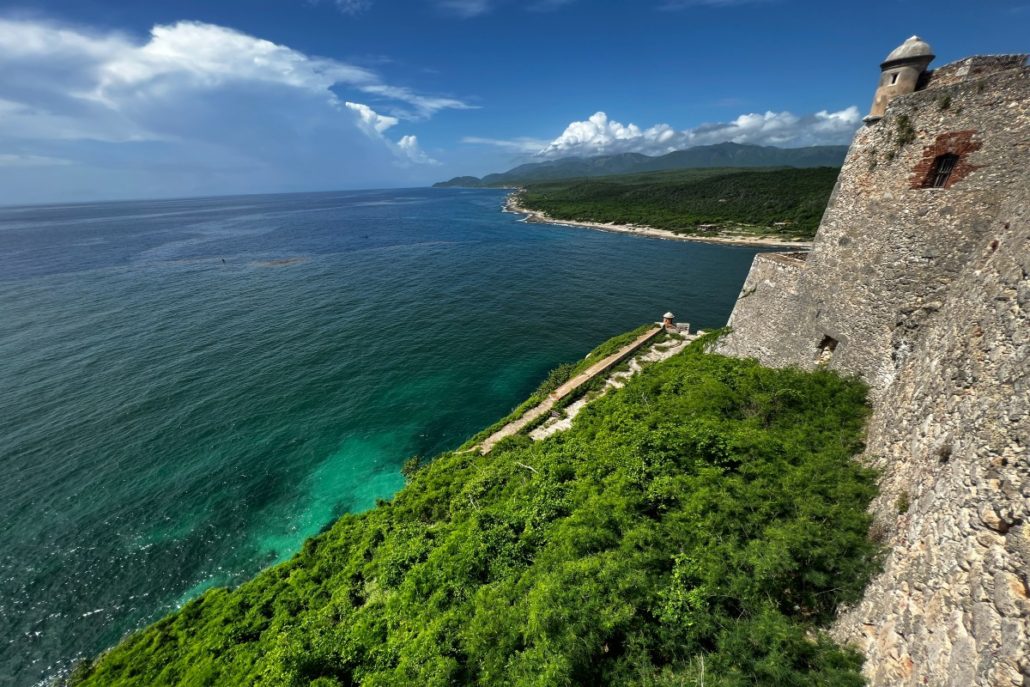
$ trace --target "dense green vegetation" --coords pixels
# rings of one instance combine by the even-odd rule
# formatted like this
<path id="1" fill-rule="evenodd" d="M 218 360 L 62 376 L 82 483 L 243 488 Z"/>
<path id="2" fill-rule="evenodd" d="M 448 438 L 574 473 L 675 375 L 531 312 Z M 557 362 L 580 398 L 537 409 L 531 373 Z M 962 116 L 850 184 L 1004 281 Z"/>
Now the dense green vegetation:
<path id="1" fill-rule="evenodd" d="M 521 198 L 522 204 L 560 219 L 639 224 L 686 233 L 698 233 L 699 224 L 714 224 L 737 233 L 776 234 L 791 238 L 811 238 L 815 233 L 839 172 L 837 168 L 822 167 L 807 169 L 765 169 L 759 170 L 703 169 L 527 184 Z"/>
<path id="2" fill-rule="evenodd" d="M 450 452 L 411 472 L 409 484 L 393 500 L 363 514 L 345 516 L 290 559 L 234 590 L 215 589 L 120 644 L 75 678 L 86 685 L 504 685 L 697 685 L 718 686 L 759 685 L 861 685 L 859 655 L 834 645 L 817 628 L 831 619 L 837 604 L 857 599 L 876 561 L 865 507 L 874 493 L 873 476 L 850 459 L 860 446 L 867 409 L 864 386 L 826 371 L 771 370 L 747 361 L 706 354 L 702 340 L 678 356 L 649 367 L 625 387 L 591 403 L 570 430 L 538 443 L 513 436 L 485 457 L 474 451 Z"/>

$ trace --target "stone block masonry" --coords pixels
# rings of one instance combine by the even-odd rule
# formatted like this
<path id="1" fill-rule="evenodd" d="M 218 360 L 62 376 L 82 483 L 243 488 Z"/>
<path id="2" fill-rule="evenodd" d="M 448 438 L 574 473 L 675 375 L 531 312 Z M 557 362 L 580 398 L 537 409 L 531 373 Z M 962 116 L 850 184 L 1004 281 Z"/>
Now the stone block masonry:
<path id="1" fill-rule="evenodd" d="M 791 318 L 798 298 L 798 285 L 805 262 L 778 254 L 758 253 L 754 260 L 728 324 L 735 331 L 748 332 L 749 355 L 765 360 L 776 357 L 782 343 L 780 328 L 774 324 Z M 761 307 L 747 307 L 751 298 L 761 301 Z"/>
<path id="2" fill-rule="evenodd" d="M 888 548 L 883 572 L 872 581 L 861 604 L 843 611 L 833 630 L 839 640 L 856 644 L 866 655 L 865 671 L 872 685 L 1030 686 L 1030 279 L 1030 74 L 1024 55 L 972 57 L 924 74 L 916 91 L 890 100 L 883 118 L 857 133 L 806 261 L 757 255 L 731 318 L 732 333 L 719 345 L 722 353 L 755 358 L 770 366 L 827 367 L 869 382 L 873 408 L 863 460 L 881 471 L 880 494 L 873 505 L 875 534 Z M 957 157 L 942 184 L 935 186 L 942 156 Z"/>
<path id="3" fill-rule="evenodd" d="M 968 263 L 968 259 L 1005 221 L 1000 209 L 1010 198 L 1028 200 L 1030 145 L 1030 69 L 1020 68 L 895 98 L 881 121 L 857 133 L 824 216 L 811 252 L 794 285 L 797 295 L 789 317 L 766 318 L 767 304 L 784 298 L 773 288 L 759 286 L 737 304 L 730 323 L 737 332 L 723 341 L 722 352 L 755 357 L 772 366 L 795 365 L 809 369 L 818 363 L 818 345 L 827 335 L 840 342 L 829 365 L 845 374 L 858 374 L 870 384 L 875 399 L 890 385 L 910 351 L 920 325 L 938 309 L 943 295 Z M 952 177 L 944 188 L 924 188 L 912 179 L 925 177 L 926 158 L 943 150 L 948 141 L 960 158 Z M 761 351 L 751 344 L 754 334 L 771 344 Z M 769 330 L 759 334 L 744 321 L 760 322 Z"/>
<path id="4" fill-rule="evenodd" d="M 873 685 L 981 685 L 1023 687 L 1030 684 L 1030 454 L 1030 364 L 1030 286 L 1030 216 L 1026 205 L 1006 207 L 1009 229 L 1002 225 L 979 245 L 934 315 L 926 320 L 905 365 L 875 408 L 870 421 L 866 461 L 881 471 L 881 492 L 873 505 L 877 530 L 891 549 L 883 572 L 869 587 L 862 603 L 841 616 L 835 631 L 840 640 L 855 642 L 867 653 L 866 669 Z"/>

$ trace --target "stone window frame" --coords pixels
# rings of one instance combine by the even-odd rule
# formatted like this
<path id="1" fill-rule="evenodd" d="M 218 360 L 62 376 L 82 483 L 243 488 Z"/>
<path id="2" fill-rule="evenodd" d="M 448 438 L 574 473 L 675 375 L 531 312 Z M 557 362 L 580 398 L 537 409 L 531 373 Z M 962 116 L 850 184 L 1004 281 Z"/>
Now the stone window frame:
<path id="1" fill-rule="evenodd" d="M 969 162 L 971 155 L 982 147 L 981 143 L 974 139 L 977 133 L 974 129 L 940 134 L 930 145 L 924 148 L 922 157 L 916 165 L 910 178 L 910 188 L 937 191 L 951 188 L 980 167 Z M 941 186 L 935 186 L 933 182 L 937 169 L 937 160 L 946 155 L 955 155 L 957 159 L 950 173 Z"/>

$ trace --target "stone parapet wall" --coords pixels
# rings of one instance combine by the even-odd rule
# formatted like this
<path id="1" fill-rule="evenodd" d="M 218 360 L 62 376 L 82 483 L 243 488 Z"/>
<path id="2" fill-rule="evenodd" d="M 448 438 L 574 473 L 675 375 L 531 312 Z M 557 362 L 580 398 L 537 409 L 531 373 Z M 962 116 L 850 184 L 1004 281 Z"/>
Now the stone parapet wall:
<path id="1" fill-rule="evenodd" d="M 1023 68 L 1028 56 L 1020 54 L 1018 55 L 997 55 L 975 56 L 954 62 L 932 71 L 926 73 L 921 88 L 932 89 L 952 85 L 963 81 L 990 76 L 999 72 Z"/>
<path id="2" fill-rule="evenodd" d="M 857 133 L 807 260 L 800 262 L 769 256 L 757 257 L 731 317 L 732 332 L 719 344 L 722 353 L 757 358 L 766 365 L 812 368 L 820 364 L 867 381 L 873 406 L 864 461 L 882 470 L 881 494 L 874 503 L 875 533 L 888 548 L 884 570 L 870 585 L 862 603 L 842 614 L 834 630 L 838 639 L 857 644 L 867 655 L 866 671 L 872 685 L 1030 686 L 1030 455 L 1030 321 L 1030 72 L 1022 55 L 967 59 L 935 71 L 926 89 L 892 100 L 882 120 Z M 943 188 L 926 187 L 938 154 L 959 154 L 959 164 Z"/>
<path id="3" fill-rule="evenodd" d="M 625 360 L 666 330 L 660 322 L 655 326 L 616 352 L 595 363 L 555 389 L 538 405 L 528 410 L 524 414 L 508 423 L 486 438 L 477 449 L 483 454 L 489 453 L 497 443 L 520 432 L 545 414 L 550 412 L 555 405 L 568 396 L 572 394 Z"/>

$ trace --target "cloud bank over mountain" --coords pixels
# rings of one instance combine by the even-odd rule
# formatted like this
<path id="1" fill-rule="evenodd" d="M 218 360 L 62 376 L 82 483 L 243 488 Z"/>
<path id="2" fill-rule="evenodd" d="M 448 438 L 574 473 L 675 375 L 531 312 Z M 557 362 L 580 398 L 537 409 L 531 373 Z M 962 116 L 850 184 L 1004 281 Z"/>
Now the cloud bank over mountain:
<path id="1" fill-rule="evenodd" d="M 852 106 L 837 112 L 821 111 L 808 115 L 798 115 L 788 112 L 771 112 L 742 114 L 730 122 L 706 124 L 690 129 L 678 130 L 663 122 L 644 129 L 634 123 L 624 124 L 609 118 L 605 112 L 597 112 L 585 120 L 571 122 L 561 134 L 548 142 L 527 138 L 507 140 L 465 136 L 464 143 L 496 146 L 528 155 L 535 159 L 555 159 L 563 157 L 581 157 L 632 152 L 650 155 L 661 155 L 695 146 L 726 142 L 793 147 L 816 145 L 839 145 L 848 143 L 861 122 L 858 107 Z"/>

